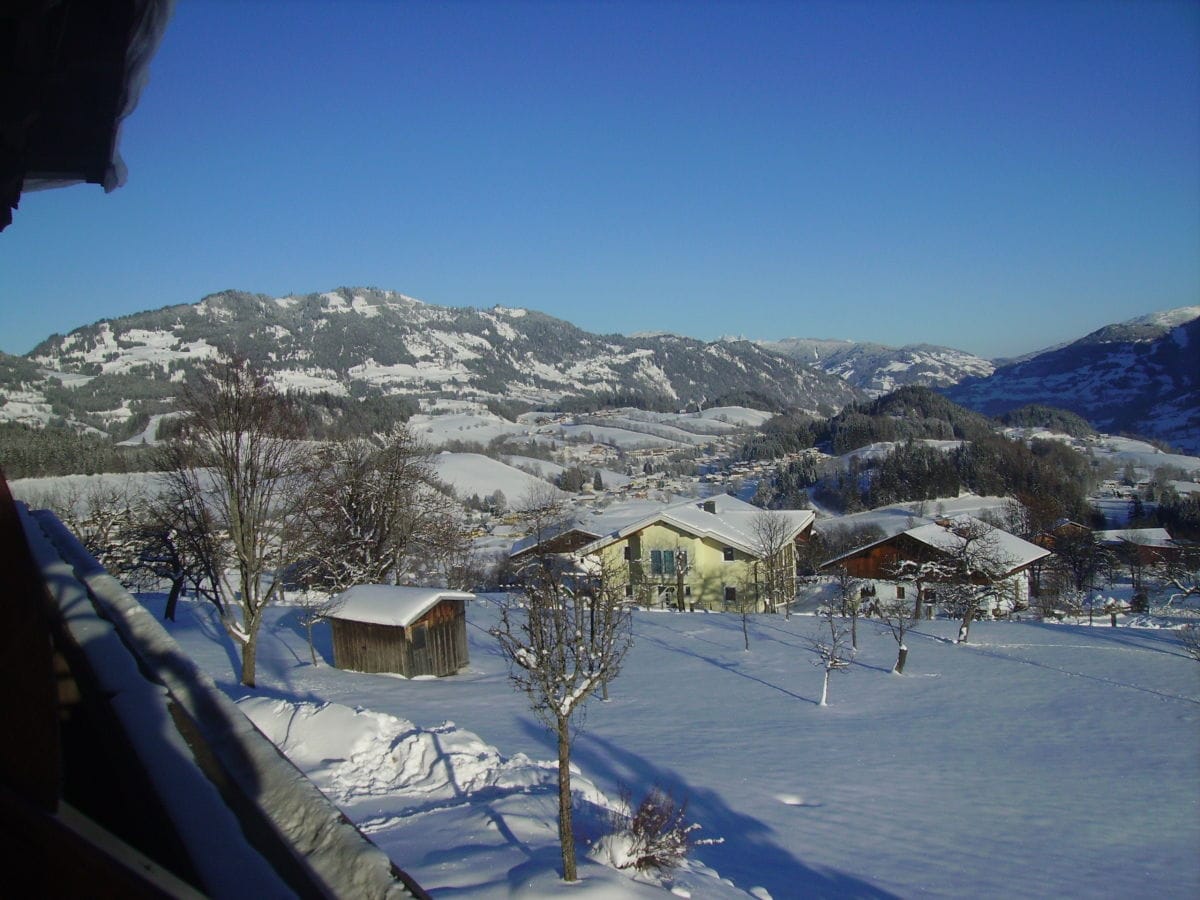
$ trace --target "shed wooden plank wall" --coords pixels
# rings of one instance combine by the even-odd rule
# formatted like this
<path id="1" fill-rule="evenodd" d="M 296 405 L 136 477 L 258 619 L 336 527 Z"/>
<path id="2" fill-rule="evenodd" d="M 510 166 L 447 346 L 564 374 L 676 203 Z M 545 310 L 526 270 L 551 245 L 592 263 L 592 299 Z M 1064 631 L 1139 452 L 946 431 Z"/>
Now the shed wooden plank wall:
<path id="1" fill-rule="evenodd" d="M 338 668 L 364 672 L 390 672 L 412 677 L 416 675 L 451 675 L 468 664 L 464 601 L 458 599 L 447 599 L 439 603 L 410 628 L 337 619 L 332 620 L 334 663 Z"/>

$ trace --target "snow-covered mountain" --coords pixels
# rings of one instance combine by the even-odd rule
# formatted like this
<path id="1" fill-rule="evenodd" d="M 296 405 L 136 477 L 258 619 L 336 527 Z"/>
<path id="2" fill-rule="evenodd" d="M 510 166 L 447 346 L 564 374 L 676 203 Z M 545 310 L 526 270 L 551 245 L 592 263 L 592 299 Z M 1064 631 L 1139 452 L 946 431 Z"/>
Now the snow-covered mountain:
<path id="1" fill-rule="evenodd" d="M 1072 410 L 1089 420 L 1097 429 L 1111 433 L 1128 432 L 1159 438 L 1190 453 L 1200 453 L 1200 306 L 1190 306 L 1143 316 L 1096 330 L 1079 340 L 997 368 L 989 377 L 968 379 L 944 391 L 950 398 L 964 406 L 992 415 L 1033 402 Z"/>
<path id="2" fill-rule="evenodd" d="M 766 405 L 799 407 L 814 414 L 830 414 L 861 395 L 847 383 L 749 342 L 705 342 L 670 334 L 628 336 L 591 334 L 559 319 L 532 310 L 497 307 L 486 309 L 439 307 L 394 292 L 368 288 L 344 288 L 332 292 L 277 298 L 234 291 L 213 294 L 195 304 L 179 305 L 98 322 L 43 341 L 27 357 L 0 359 L 0 418 L 39 417 L 53 415 L 98 427 L 108 420 L 126 423 L 134 413 L 165 412 L 184 372 L 200 360 L 238 354 L 267 369 L 278 386 L 343 398 L 373 395 L 454 396 L 545 404 L 578 397 L 649 403 L 677 408 L 757 397 Z"/>
<path id="3" fill-rule="evenodd" d="M 904 385 L 920 385 L 939 388 L 947 387 L 969 377 L 987 377 L 996 368 L 989 360 L 951 348 L 925 344 L 910 345 L 898 348 L 866 342 L 791 338 L 777 341 L 758 341 L 760 346 L 837 376 L 873 398 L 890 392 Z"/>

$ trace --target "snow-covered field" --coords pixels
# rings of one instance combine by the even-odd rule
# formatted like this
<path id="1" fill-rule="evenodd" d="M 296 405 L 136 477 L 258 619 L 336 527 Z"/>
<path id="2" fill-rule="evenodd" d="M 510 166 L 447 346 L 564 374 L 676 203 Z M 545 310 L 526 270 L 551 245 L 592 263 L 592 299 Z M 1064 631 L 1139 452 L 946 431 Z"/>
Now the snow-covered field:
<path id="1" fill-rule="evenodd" d="M 804 640 L 817 623 L 808 616 L 752 618 L 750 651 L 745 653 L 737 616 L 646 611 L 635 615 L 635 643 L 608 702 L 593 701 L 575 750 L 579 835 L 585 843 L 601 835 L 604 806 L 627 784 L 636 798 L 657 783 L 686 798 L 700 836 L 722 840 L 694 850 L 695 867 L 678 874 L 672 887 L 684 897 L 835 897 L 1196 897 L 1200 887 L 1200 666 L 1182 654 L 1170 629 L 976 622 L 969 647 L 950 644 L 955 623 L 931 621 L 910 636 L 907 674 L 891 675 L 895 642 L 860 622 L 861 651 L 848 673 L 834 677 L 829 708 L 817 707 L 820 679 Z M 488 632 L 496 607 L 484 599 L 469 606 L 470 669 L 450 679 L 407 679 L 312 667 L 294 609 L 271 609 L 259 650 L 259 687 L 251 692 L 237 685 L 234 652 L 204 605 L 186 605 L 171 632 L 234 698 L 253 697 L 242 705 L 361 827 L 435 896 L 637 896 L 652 889 L 592 861 L 581 864 L 581 886 L 558 884 L 551 739 L 508 683 L 505 664 Z M 321 630 L 317 648 L 330 659 L 328 632 Z"/>
<path id="2" fill-rule="evenodd" d="M 499 489 L 510 502 L 517 502 L 534 490 L 546 488 L 547 482 L 498 460 L 480 454 L 468 453 L 454 453 L 443 451 L 432 458 L 438 477 L 455 488 L 457 494 L 461 499 L 476 494 L 487 496 Z"/>

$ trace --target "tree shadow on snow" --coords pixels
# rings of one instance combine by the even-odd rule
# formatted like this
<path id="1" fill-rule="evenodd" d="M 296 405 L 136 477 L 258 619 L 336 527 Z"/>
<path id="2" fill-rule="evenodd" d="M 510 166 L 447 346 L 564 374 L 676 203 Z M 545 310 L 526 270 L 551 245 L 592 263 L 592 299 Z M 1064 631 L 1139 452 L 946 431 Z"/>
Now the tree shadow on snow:
<path id="1" fill-rule="evenodd" d="M 1128 647 L 1139 650 L 1162 653 L 1187 659 L 1192 658 L 1181 649 L 1179 633 L 1176 629 L 1160 628 L 1131 628 L 1127 626 L 1111 627 L 1107 624 L 1090 626 L 1057 624 L 1033 621 L 1026 624 L 1060 634 L 1066 630 L 1070 633 Z"/>
<path id="2" fill-rule="evenodd" d="M 308 653 L 308 633 L 301 620 L 302 610 L 295 609 L 280 616 L 270 627 L 270 633 L 291 632 L 299 639 L 298 650 L 292 648 L 291 644 L 284 644 L 296 659 L 297 665 L 311 665 L 311 659 Z M 332 665 L 333 655 L 332 629 L 327 621 L 320 621 L 313 626 L 313 647 L 323 664 Z"/>
<path id="3" fill-rule="evenodd" d="M 652 786 L 659 786 L 681 801 L 686 799 L 688 818 L 703 826 L 698 838 L 722 839 L 720 843 L 695 847 L 691 855 L 744 890 L 761 885 L 775 897 L 893 898 L 897 896 L 854 876 L 831 870 L 819 870 L 806 865 L 772 839 L 772 829 L 762 822 L 732 808 L 712 789 L 694 787 L 675 772 L 592 733 L 587 733 L 576 740 L 572 758 L 591 779 L 617 785 L 631 783 L 636 799 Z M 526 726 L 531 735 L 539 728 L 530 721 Z"/>
<path id="4" fill-rule="evenodd" d="M 643 634 L 638 636 L 639 642 L 648 642 L 660 646 L 663 650 L 683 654 L 715 666 L 727 672 L 760 684 L 784 694 L 792 698 L 817 705 L 818 701 L 813 698 L 807 697 L 742 670 L 738 661 L 724 660 L 691 650 L 684 649 L 657 638 Z"/>

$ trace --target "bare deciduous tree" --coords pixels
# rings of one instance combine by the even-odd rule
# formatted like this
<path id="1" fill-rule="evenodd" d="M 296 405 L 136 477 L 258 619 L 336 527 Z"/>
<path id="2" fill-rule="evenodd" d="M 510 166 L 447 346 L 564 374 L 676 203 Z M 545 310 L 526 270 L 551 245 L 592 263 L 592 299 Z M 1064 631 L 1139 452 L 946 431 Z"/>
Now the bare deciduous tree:
<path id="1" fill-rule="evenodd" d="M 500 620 L 493 633 L 510 665 L 510 677 L 515 687 L 526 695 L 533 713 L 555 733 L 557 741 L 559 802 L 558 817 L 564 881 L 577 880 L 570 780 L 570 756 L 573 718 L 596 688 L 615 677 L 632 639 L 630 607 L 602 571 L 587 580 L 573 578 L 551 564 L 527 566 L 521 591 L 502 606 Z"/>
<path id="2" fill-rule="evenodd" d="M 897 660 L 892 670 L 894 674 L 902 675 L 907 661 L 908 649 L 906 642 L 907 633 L 918 621 L 914 604 L 902 597 L 896 597 L 877 602 L 873 607 L 878 613 L 886 631 L 892 635 L 897 644 L 898 650 Z"/>
<path id="3" fill-rule="evenodd" d="M 1191 597 L 1200 596 L 1200 546 L 1189 545 L 1167 554 L 1160 554 L 1158 559 L 1150 567 L 1151 576 L 1159 586 L 1160 591 L 1167 595 L 1166 605 L 1170 606 L 1176 601 Z"/>
<path id="4" fill-rule="evenodd" d="M 305 509 L 304 543 L 300 549 L 310 581 L 331 593 L 362 583 L 397 583 L 407 576 L 429 575 L 448 568 L 448 557 L 460 551 L 465 536 L 456 505 L 448 502 L 445 486 L 438 481 L 432 462 L 432 451 L 413 437 L 407 426 L 399 425 L 380 439 L 354 439 L 331 444 L 319 450 Z"/>
<path id="5" fill-rule="evenodd" d="M 764 510 L 755 515 L 750 523 L 755 550 L 760 558 L 757 564 L 761 572 L 761 585 L 768 609 L 773 611 L 782 605 L 786 617 L 790 618 L 791 603 L 796 594 L 795 575 L 795 560 L 790 539 L 792 523 L 787 516 L 778 511 Z"/>
<path id="6" fill-rule="evenodd" d="M 841 614 L 850 619 L 850 631 L 852 647 L 857 652 L 857 620 L 862 610 L 862 581 L 851 575 L 846 565 L 839 565 L 834 570 L 833 577 L 837 586 L 840 605 Z"/>
<path id="7" fill-rule="evenodd" d="M 265 608 L 281 589 L 280 571 L 288 557 L 288 545 L 294 534 L 301 490 L 308 472 L 307 457 L 298 443 L 302 424 L 290 401 L 271 386 L 263 374 L 244 361 L 211 365 L 199 382 L 186 385 L 181 398 L 184 414 L 178 434 L 165 447 L 167 498 L 180 513 L 189 549 L 202 563 L 206 580 L 221 611 L 226 630 L 242 650 L 242 684 L 254 687 L 257 640 Z"/>
<path id="8" fill-rule="evenodd" d="M 823 669 L 823 680 L 819 706 L 827 706 L 830 677 L 833 672 L 846 671 L 851 663 L 850 653 L 846 645 L 850 627 L 837 615 L 832 605 L 823 605 L 818 612 L 820 622 L 817 634 L 807 638 L 810 648 L 818 657 L 813 663 Z"/>
<path id="9" fill-rule="evenodd" d="M 342 596 L 332 595 L 319 591 L 305 589 L 300 592 L 295 601 L 298 609 L 298 620 L 305 630 L 311 660 L 314 667 L 319 665 L 314 642 L 314 630 L 315 626 L 331 617 L 342 606 Z"/>
<path id="10" fill-rule="evenodd" d="M 978 612 L 981 603 L 995 595 L 997 582 L 1009 568 L 1010 561 L 1000 546 L 999 533 L 995 528 L 979 520 L 965 517 L 953 521 L 950 529 L 957 540 L 946 549 L 950 573 L 939 587 L 939 600 L 948 613 L 959 618 L 960 622 L 956 643 L 967 643 L 971 624 Z"/>

